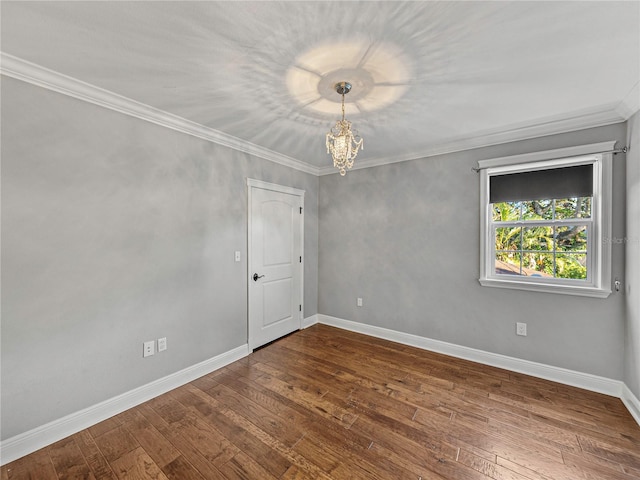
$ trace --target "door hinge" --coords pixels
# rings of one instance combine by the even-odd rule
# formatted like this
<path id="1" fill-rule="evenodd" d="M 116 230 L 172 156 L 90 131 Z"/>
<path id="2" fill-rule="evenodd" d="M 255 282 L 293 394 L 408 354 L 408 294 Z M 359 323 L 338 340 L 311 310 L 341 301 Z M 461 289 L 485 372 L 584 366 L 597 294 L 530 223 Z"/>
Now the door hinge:
<path id="1" fill-rule="evenodd" d="M 300 214 L 302 214 L 303 209 L 304 208 L 300 207 L 299 206 Z"/>
<path id="2" fill-rule="evenodd" d="M 302 258 L 300 255 L 300 263 L 302 263 Z"/>
<path id="3" fill-rule="evenodd" d="M 300 313 L 302 310 L 302 306 L 300 303 L 299 308 Z"/>

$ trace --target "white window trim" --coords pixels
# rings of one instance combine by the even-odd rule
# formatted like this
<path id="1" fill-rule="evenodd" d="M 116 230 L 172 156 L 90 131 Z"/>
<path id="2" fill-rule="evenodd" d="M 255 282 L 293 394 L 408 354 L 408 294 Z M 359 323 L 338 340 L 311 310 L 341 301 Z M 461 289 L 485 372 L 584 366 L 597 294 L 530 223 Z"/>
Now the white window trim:
<path id="1" fill-rule="evenodd" d="M 611 241 L 612 177 L 612 153 L 599 153 L 613 151 L 616 141 L 593 144 L 479 161 L 480 183 L 480 284 L 484 286 L 604 298 L 611 294 Z M 553 279 L 542 279 L 545 277 L 521 277 L 494 274 L 494 248 L 491 228 L 492 222 L 492 214 L 489 201 L 489 180 L 492 175 L 576 165 L 592 163 L 594 167 L 593 174 L 594 186 L 592 206 L 593 227 L 589 253 L 589 279 L 579 284 L 575 280 Z"/>

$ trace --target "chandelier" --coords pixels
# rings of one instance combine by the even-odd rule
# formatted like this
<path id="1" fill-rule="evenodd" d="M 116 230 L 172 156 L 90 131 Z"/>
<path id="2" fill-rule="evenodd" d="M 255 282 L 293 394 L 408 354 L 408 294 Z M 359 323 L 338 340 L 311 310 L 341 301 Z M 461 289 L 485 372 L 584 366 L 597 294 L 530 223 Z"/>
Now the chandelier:
<path id="1" fill-rule="evenodd" d="M 337 93 L 342 95 L 342 120 L 337 121 L 331 130 L 326 135 L 326 141 L 327 153 L 332 155 L 334 167 L 337 168 L 342 176 L 346 175 L 346 170 L 353 168 L 354 160 L 363 144 L 363 140 L 359 135 L 357 131 L 352 132 L 351 127 L 351 123 L 345 119 L 345 109 L 344 100 L 345 94 L 351 90 L 352 86 L 349 82 L 340 82 L 335 85 Z"/>

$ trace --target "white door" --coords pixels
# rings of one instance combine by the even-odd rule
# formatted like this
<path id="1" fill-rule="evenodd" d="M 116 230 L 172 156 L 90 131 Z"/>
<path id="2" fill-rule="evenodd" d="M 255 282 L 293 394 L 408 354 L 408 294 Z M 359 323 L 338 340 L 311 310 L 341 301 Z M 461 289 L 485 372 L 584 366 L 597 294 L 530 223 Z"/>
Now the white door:
<path id="1" fill-rule="evenodd" d="M 304 191 L 249 179 L 249 223 L 248 228 L 249 240 L 248 264 L 249 268 L 248 291 L 249 298 L 248 307 L 248 343 L 251 350 L 301 328 L 302 319 L 303 273 L 302 265 L 303 229 L 303 207 Z"/>

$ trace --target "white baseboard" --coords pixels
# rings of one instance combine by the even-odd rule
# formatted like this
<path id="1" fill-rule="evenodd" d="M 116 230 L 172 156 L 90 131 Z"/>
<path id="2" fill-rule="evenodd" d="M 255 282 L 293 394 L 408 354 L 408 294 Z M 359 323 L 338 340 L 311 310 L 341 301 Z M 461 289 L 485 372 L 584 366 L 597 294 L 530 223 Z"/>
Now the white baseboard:
<path id="1" fill-rule="evenodd" d="M 626 386 L 623 382 L 598 376 L 493 353 L 405 333 L 324 315 L 318 314 L 319 323 L 344 329 L 447 355 L 524 374 L 621 398 L 640 425 L 640 410 L 638 400 Z"/>
<path id="2" fill-rule="evenodd" d="M 640 426 L 640 401 L 626 385 L 623 385 L 621 399 L 631 414 Z"/>
<path id="3" fill-rule="evenodd" d="M 301 325 L 301 329 L 305 329 L 317 323 L 318 323 L 318 314 L 317 314 L 304 318 Z"/>
<path id="4" fill-rule="evenodd" d="M 212 372 L 246 356 L 250 353 L 246 344 L 187 368 L 85 409 L 8 439 L 0 443 L 0 465 L 6 464 L 69 436 L 158 396 Z"/>
<path id="5" fill-rule="evenodd" d="M 98 404 L 6 440 L 0 443 L 0 465 L 6 464 L 127 410 L 133 407 L 212 372 L 246 356 L 251 352 L 246 344 L 227 352 Z M 316 314 L 304 319 L 300 328 L 307 328 L 317 323 L 324 324 L 459 358 L 497 367 L 621 398 L 627 408 L 636 421 L 640 426 L 640 401 L 623 382 L 543 364 L 478 350 L 428 338 L 346 320 L 321 314 Z"/>

